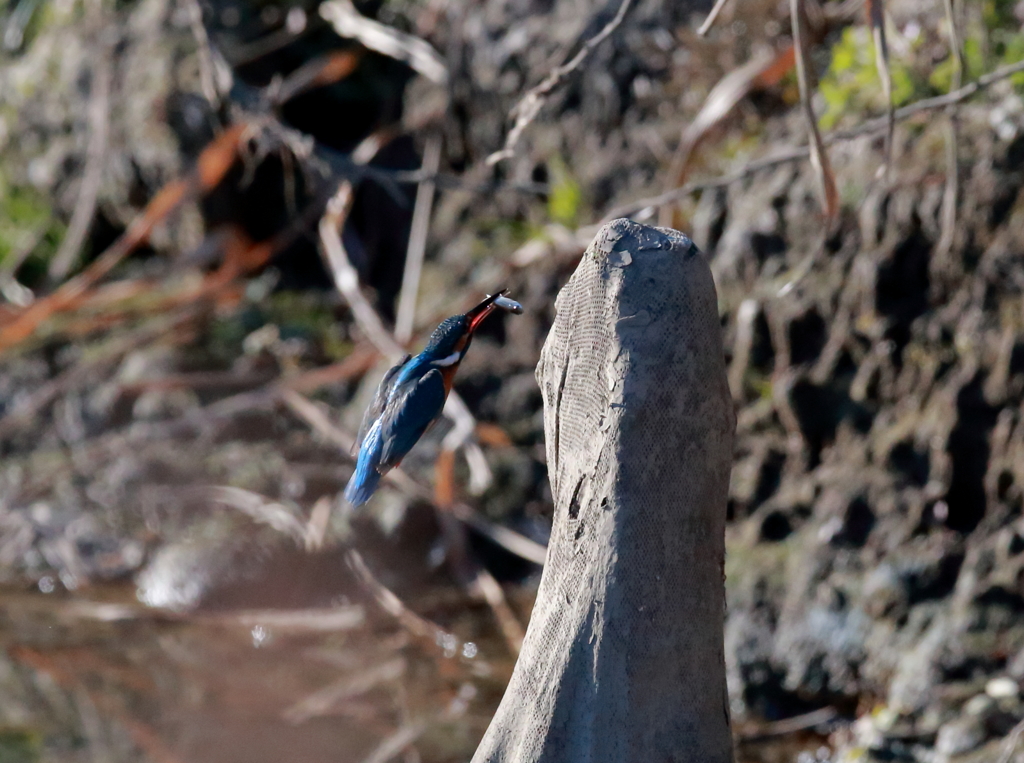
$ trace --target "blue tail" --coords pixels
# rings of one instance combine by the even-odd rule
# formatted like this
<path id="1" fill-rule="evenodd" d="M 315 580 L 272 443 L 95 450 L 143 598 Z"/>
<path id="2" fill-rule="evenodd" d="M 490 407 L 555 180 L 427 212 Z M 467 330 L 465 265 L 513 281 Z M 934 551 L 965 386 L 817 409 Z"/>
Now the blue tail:
<path id="1" fill-rule="evenodd" d="M 346 487 L 344 494 L 345 499 L 353 505 L 357 507 L 366 503 L 377 489 L 382 475 L 378 471 L 382 449 L 380 438 L 380 425 L 378 421 L 368 432 L 359 451 L 355 470 Z"/>
<path id="2" fill-rule="evenodd" d="M 366 503 L 377 489 L 381 475 L 375 470 L 371 469 L 368 473 L 362 475 L 357 471 L 352 477 L 346 487 L 344 495 L 345 499 L 353 505 L 357 507 Z"/>

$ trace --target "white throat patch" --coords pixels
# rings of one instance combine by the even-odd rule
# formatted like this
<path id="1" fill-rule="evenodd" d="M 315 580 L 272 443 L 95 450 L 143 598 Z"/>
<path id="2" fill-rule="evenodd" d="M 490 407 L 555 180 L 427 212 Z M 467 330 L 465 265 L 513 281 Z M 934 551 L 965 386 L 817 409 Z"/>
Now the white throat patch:
<path id="1" fill-rule="evenodd" d="M 447 367 L 457 363 L 461 357 L 461 352 L 456 352 L 446 357 L 438 360 L 432 361 L 432 365 L 443 367 Z"/>

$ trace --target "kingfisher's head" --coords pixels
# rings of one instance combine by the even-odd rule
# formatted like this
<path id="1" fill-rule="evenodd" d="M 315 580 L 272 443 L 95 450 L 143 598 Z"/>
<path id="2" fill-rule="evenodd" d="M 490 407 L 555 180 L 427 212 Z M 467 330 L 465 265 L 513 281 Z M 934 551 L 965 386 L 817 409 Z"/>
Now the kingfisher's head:
<path id="1" fill-rule="evenodd" d="M 443 321 L 433 332 L 424 351 L 434 357 L 433 364 L 443 367 L 454 365 L 460 362 L 468 349 L 474 332 L 488 315 L 498 307 L 503 291 L 489 296 L 465 314 L 452 316 Z"/>

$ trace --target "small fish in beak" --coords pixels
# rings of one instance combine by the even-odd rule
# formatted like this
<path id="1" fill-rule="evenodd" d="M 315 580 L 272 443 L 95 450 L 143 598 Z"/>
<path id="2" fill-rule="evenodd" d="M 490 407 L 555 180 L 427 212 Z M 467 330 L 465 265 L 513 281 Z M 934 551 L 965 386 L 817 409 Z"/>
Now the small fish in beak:
<path id="1" fill-rule="evenodd" d="M 521 304 L 504 296 L 504 291 L 500 292 L 494 302 L 495 306 L 517 315 L 523 314 L 524 310 Z"/>

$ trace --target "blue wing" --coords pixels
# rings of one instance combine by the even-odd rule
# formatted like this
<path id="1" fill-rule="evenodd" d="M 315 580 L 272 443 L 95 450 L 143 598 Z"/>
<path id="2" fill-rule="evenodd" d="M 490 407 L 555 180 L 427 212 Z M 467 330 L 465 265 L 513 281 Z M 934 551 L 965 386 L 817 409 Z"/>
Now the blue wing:
<path id="1" fill-rule="evenodd" d="M 355 469 L 345 489 L 345 497 L 352 505 L 357 507 L 366 503 L 377 489 L 382 475 L 378 470 L 381 450 L 380 433 L 380 426 L 379 421 L 370 427 L 360 448 Z"/>
<path id="2" fill-rule="evenodd" d="M 441 414 L 447 395 L 442 374 L 435 368 L 414 381 L 405 382 L 395 389 L 380 420 L 381 451 L 378 469 L 385 471 L 397 465 L 412 448 L 426 430 Z"/>
<path id="3" fill-rule="evenodd" d="M 366 410 L 363 417 L 352 452 L 357 452 L 362 446 L 367 434 L 374 423 L 382 414 L 392 390 L 396 383 L 399 371 L 406 365 L 412 356 L 407 353 L 398 363 L 387 371 L 378 386 L 373 400 Z"/>

